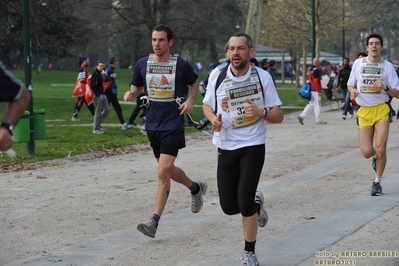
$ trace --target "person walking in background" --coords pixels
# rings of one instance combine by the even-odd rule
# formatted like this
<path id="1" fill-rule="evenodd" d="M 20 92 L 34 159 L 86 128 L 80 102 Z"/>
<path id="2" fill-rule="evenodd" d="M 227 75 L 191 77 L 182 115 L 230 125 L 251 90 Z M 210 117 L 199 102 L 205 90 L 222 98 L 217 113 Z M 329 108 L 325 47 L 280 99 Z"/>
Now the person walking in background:
<path id="1" fill-rule="evenodd" d="M 158 165 L 158 188 L 156 194 L 154 212 L 147 223 L 140 223 L 136 228 L 146 236 L 154 238 L 171 189 L 171 180 L 183 185 L 191 191 L 191 211 L 197 214 L 203 207 L 203 196 L 207 190 L 207 182 L 193 182 L 180 167 L 175 166 L 175 162 L 179 149 L 185 148 L 184 121 L 184 115 L 192 111 L 194 101 L 199 89 L 198 76 L 188 62 L 179 56 L 175 56 L 169 52 L 174 41 L 172 29 L 164 25 L 159 25 L 152 30 L 152 47 L 154 53 L 138 60 L 132 77 L 130 90 L 125 93 L 124 100 L 129 101 L 135 98 L 144 90 L 148 98 L 148 106 L 146 112 L 146 120 L 145 125 L 148 138 Z M 183 83 L 184 79 L 190 86 L 187 100 L 181 102 L 183 95 Z"/>
<path id="2" fill-rule="evenodd" d="M 362 155 L 366 158 L 372 158 L 372 168 L 375 170 L 376 174 L 370 193 L 373 197 L 382 195 L 382 189 L 381 182 L 387 161 L 387 157 L 386 153 L 390 122 L 392 121 L 391 112 L 391 108 L 387 102 L 389 95 L 399 99 L 399 79 L 394 68 L 390 62 L 381 58 L 381 53 L 383 50 L 383 39 L 381 35 L 376 33 L 371 33 L 366 40 L 366 44 L 368 55 L 366 58 L 360 58 L 355 61 L 347 84 L 351 99 L 356 99 L 359 106 L 356 114 L 357 118 L 359 144 Z"/>
<path id="3" fill-rule="evenodd" d="M 269 59 L 265 58 L 263 60 L 262 58 L 261 64 L 261 68 L 264 70 L 268 70 L 269 64 L 268 60 Z"/>
<path id="4" fill-rule="evenodd" d="M 271 76 L 275 87 L 277 88 L 275 80 L 275 72 L 277 68 L 277 62 L 275 60 L 271 60 L 269 63 L 269 67 L 268 67 L 267 71 Z"/>
<path id="5" fill-rule="evenodd" d="M 93 134 L 104 134 L 104 129 L 101 125 L 101 123 L 109 113 L 109 109 L 108 100 L 105 94 L 104 95 L 103 82 L 102 73 L 106 64 L 102 61 L 98 61 L 96 65 L 96 69 L 90 77 L 90 85 L 95 95 L 94 103 L 95 105 L 95 109 L 93 129 Z"/>
<path id="6" fill-rule="evenodd" d="M 311 87 L 311 99 L 301 114 L 297 117 L 300 124 L 303 125 L 304 123 L 304 119 L 313 109 L 316 120 L 316 125 L 323 125 L 328 123 L 323 121 L 321 117 L 321 93 L 322 89 L 321 82 L 323 70 L 322 69 L 318 58 L 314 58 L 312 62 L 312 66 L 310 68 L 308 72 L 308 77 Z"/>
<path id="7" fill-rule="evenodd" d="M 252 38 L 246 34 L 239 33 L 229 38 L 227 55 L 231 62 L 215 68 L 210 75 L 207 89 L 203 103 L 203 110 L 205 115 L 211 123 L 214 131 L 213 142 L 217 147 L 218 158 L 217 175 L 217 181 L 220 204 L 223 212 L 229 215 L 241 214 L 244 234 L 244 251 L 241 255 L 241 265 L 259 265 L 255 250 L 258 226 L 263 227 L 267 222 L 267 214 L 263 207 L 264 199 L 262 192 L 256 192 L 264 162 L 265 156 L 266 122 L 273 123 L 281 123 L 283 119 L 283 113 L 281 107 L 281 102 L 271 78 L 263 69 L 250 65 L 249 58 L 255 54 Z M 221 85 L 215 88 L 218 79 L 222 72 L 227 74 Z"/>
<path id="8" fill-rule="evenodd" d="M 103 80 L 105 85 L 107 82 L 111 82 L 108 88 L 104 88 L 106 97 L 107 97 L 109 106 L 112 104 L 113 107 L 121 124 L 122 131 L 127 129 L 132 128 L 132 126 L 125 122 L 124 118 L 123 117 L 122 110 L 121 106 L 117 97 L 117 93 L 116 76 L 115 69 L 117 66 L 118 62 L 116 58 L 117 57 L 111 57 L 109 60 L 109 65 L 104 72 Z"/>
<path id="9" fill-rule="evenodd" d="M 88 57 L 83 57 L 81 58 L 80 59 L 81 64 L 80 66 L 77 80 L 77 84 L 75 86 L 75 91 L 77 90 L 76 86 L 82 90 L 81 96 L 78 96 L 77 103 L 76 103 L 71 121 L 79 121 L 78 115 L 83 105 L 85 103 L 93 117 L 95 112 L 93 104 L 88 104 L 85 100 L 84 93 L 85 93 L 88 75 L 87 68 L 89 66 L 90 60 Z"/>
<path id="10" fill-rule="evenodd" d="M 344 58 L 343 61 L 343 67 L 339 70 L 337 80 L 337 87 L 339 86 L 341 89 L 343 93 L 344 99 L 344 105 L 343 109 L 342 118 L 344 120 L 346 120 L 347 114 L 349 110 L 349 119 L 353 118 L 353 108 L 351 104 L 350 94 L 349 94 L 347 86 L 347 82 L 349 78 L 351 72 L 351 68 L 349 64 L 349 58 Z"/>
<path id="11" fill-rule="evenodd" d="M 0 63 L 0 102 L 7 102 L 2 121 L 0 124 L 0 151 L 5 152 L 12 148 L 13 144 L 13 140 L 14 128 L 22 116 L 28 105 L 30 100 L 30 93 L 16 77 L 6 70 L 1 60 Z"/>

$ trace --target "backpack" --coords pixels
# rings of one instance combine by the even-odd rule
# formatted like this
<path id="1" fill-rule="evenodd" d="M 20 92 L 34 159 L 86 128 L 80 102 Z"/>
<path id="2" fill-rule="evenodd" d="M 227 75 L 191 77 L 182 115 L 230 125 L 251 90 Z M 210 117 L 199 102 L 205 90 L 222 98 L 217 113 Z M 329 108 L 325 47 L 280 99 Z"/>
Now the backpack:
<path id="1" fill-rule="evenodd" d="M 311 86 L 309 82 L 305 84 L 304 84 L 299 91 L 299 95 L 304 98 L 308 100 L 311 100 Z"/>

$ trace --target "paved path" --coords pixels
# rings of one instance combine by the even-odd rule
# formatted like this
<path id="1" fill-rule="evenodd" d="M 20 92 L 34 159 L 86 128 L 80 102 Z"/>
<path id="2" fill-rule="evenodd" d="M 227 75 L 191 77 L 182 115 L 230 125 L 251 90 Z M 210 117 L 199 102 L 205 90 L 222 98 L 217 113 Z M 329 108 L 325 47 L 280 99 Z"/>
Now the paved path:
<path id="1" fill-rule="evenodd" d="M 380 197 L 371 197 L 369 193 L 370 178 L 364 178 L 365 173 L 370 175 L 370 164 L 360 154 L 356 143 L 350 145 L 350 141 L 356 140 L 356 134 L 349 137 L 347 143 L 338 143 L 348 131 L 347 121 L 341 121 L 339 110 L 323 113 L 329 123 L 337 125 L 326 128 L 312 125 L 313 118 L 305 118 L 305 126 L 300 126 L 295 119 L 297 114 L 287 115 L 280 131 L 276 127 L 271 129 L 269 142 L 272 147 L 267 153 L 267 161 L 274 156 L 281 159 L 274 162 L 285 167 L 276 172 L 271 171 L 264 174 L 274 176 L 260 182 L 259 190 L 263 191 L 270 217 L 269 225 L 260 230 L 256 248 L 259 260 L 263 266 L 348 265 L 399 266 L 399 176 L 395 162 L 399 159 L 399 122 L 394 122 L 391 127 L 392 132 L 388 145 L 391 166 L 386 171 L 386 176 L 383 183 L 384 195 Z M 221 212 L 217 197 L 205 197 L 206 203 L 199 215 L 192 215 L 188 207 L 162 215 L 162 231 L 158 232 L 155 240 L 145 237 L 137 231 L 134 223 L 130 227 L 105 234 L 99 233 L 95 239 L 59 249 L 48 254 L 32 256 L 6 264 L 7 266 L 24 265 L 34 266 L 61 265 L 203 265 L 224 266 L 237 265 L 236 256 L 242 248 L 242 239 L 236 242 L 232 240 L 229 254 L 219 254 L 218 239 L 212 238 L 212 233 L 205 234 L 205 230 L 215 233 L 226 230 L 225 238 L 230 238 L 234 234 L 241 234 L 240 222 L 234 222 L 237 218 L 228 218 Z M 310 140 L 313 131 L 335 131 L 337 144 L 338 150 L 323 150 L 323 143 L 308 143 L 316 148 L 301 152 L 303 140 L 294 140 L 299 133 L 307 128 Z M 194 228 L 203 228 L 203 234 L 197 235 L 190 241 L 199 243 L 186 249 L 187 256 L 181 256 L 172 264 L 167 264 L 175 255 L 173 247 L 179 248 L 179 240 L 187 237 Z M 202 157 L 205 151 L 201 145 L 193 145 L 185 149 L 198 157 Z M 292 145 L 282 146 L 277 152 L 272 143 L 280 138 L 286 138 Z M 202 256 L 214 256 L 204 262 L 189 255 L 193 252 L 202 252 Z M 229 246 L 228 240 L 219 244 L 225 248 Z M 313 157 L 311 163 L 305 160 L 305 156 Z M 146 259 L 151 248 L 154 256 Z M 291 130 L 291 136 L 282 134 L 287 130 Z M 193 165 L 185 160 L 188 169 Z M 228 227 L 236 227 L 232 232 Z M 209 239 L 204 243 L 201 238 Z M 306 161 L 307 166 L 300 165 Z M 139 256 L 145 257 L 138 261 Z M 329 106 L 323 110 L 329 111 Z M 139 158 L 134 160 L 143 161 Z"/>

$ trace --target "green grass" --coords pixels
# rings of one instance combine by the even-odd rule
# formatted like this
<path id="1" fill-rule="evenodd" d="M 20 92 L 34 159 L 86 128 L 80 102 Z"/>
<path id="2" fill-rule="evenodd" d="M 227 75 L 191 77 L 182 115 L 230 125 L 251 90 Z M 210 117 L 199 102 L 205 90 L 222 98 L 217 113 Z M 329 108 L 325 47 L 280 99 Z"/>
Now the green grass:
<path id="1" fill-rule="evenodd" d="M 38 75 L 33 71 L 32 76 L 32 90 L 34 110 L 45 110 L 45 140 L 35 140 L 35 155 L 27 155 L 27 143 L 15 143 L 13 148 L 18 153 L 14 159 L 7 156 L 0 157 L 0 165 L 4 168 L 8 166 L 25 162 L 34 162 L 66 157 L 68 154 L 75 155 L 98 151 L 147 142 L 147 137 L 143 135 L 136 129 L 122 131 L 120 126 L 106 126 L 106 133 L 102 135 L 92 135 L 92 126 L 93 118 L 86 106 L 83 106 L 79 115 L 80 122 L 71 122 L 71 118 L 76 99 L 72 97 L 72 89 L 77 77 L 77 70 L 51 70 L 44 70 Z M 298 95 L 298 89 L 292 84 L 278 84 L 278 93 L 284 105 L 292 108 L 283 108 L 285 114 L 302 110 L 307 102 Z M 122 100 L 124 92 L 129 89 L 131 74 L 130 70 L 124 69 L 117 69 L 118 98 Z M 120 124 L 115 112 L 112 106 L 108 117 L 104 120 L 104 124 Z M 128 119 L 135 105 L 122 104 L 123 118 Z M 203 117 L 202 108 L 194 108 L 192 116 L 197 122 Z M 24 71 L 12 71 L 18 78 L 24 81 Z M 202 97 L 199 93 L 195 101 L 196 106 L 202 104 Z M 194 128 L 186 128 L 186 133 L 199 132 Z M 4 102 L 0 111 L 0 116 L 3 118 Z M 204 72 L 199 75 L 200 80 L 208 74 Z M 62 86 L 52 86 L 52 84 L 66 84 Z M 90 68 L 89 72 L 94 71 Z M 139 124 L 138 120 L 134 121 Z"/>

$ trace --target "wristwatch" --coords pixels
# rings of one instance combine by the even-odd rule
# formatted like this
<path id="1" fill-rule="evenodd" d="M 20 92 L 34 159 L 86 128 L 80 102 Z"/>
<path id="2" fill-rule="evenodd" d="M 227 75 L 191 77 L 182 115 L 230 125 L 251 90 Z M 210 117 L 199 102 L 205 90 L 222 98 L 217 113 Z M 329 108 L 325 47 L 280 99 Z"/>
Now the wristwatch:
<path id="1" fill-rule="evenodd" d="M 5 122 L 1 122 L 0 125 L 0 127 L 6 128 L 8 130 L 10 135 L 13 136 L 14 132 L 14 126 L 10 124 Z"/>
<path id="2" fill-rule="evenodd" d="M 265 118 L 266 117 L 268 113 L 266 108 L 264 108 L 262 112 L 262 118 Z"/>
<path id="3" fill-rule="evenodd" d="M 386 89 L 383 90 L 386 92 L 390 91 L 389 90 L 388 84 L 387 86 L 386 84 Z"/>

